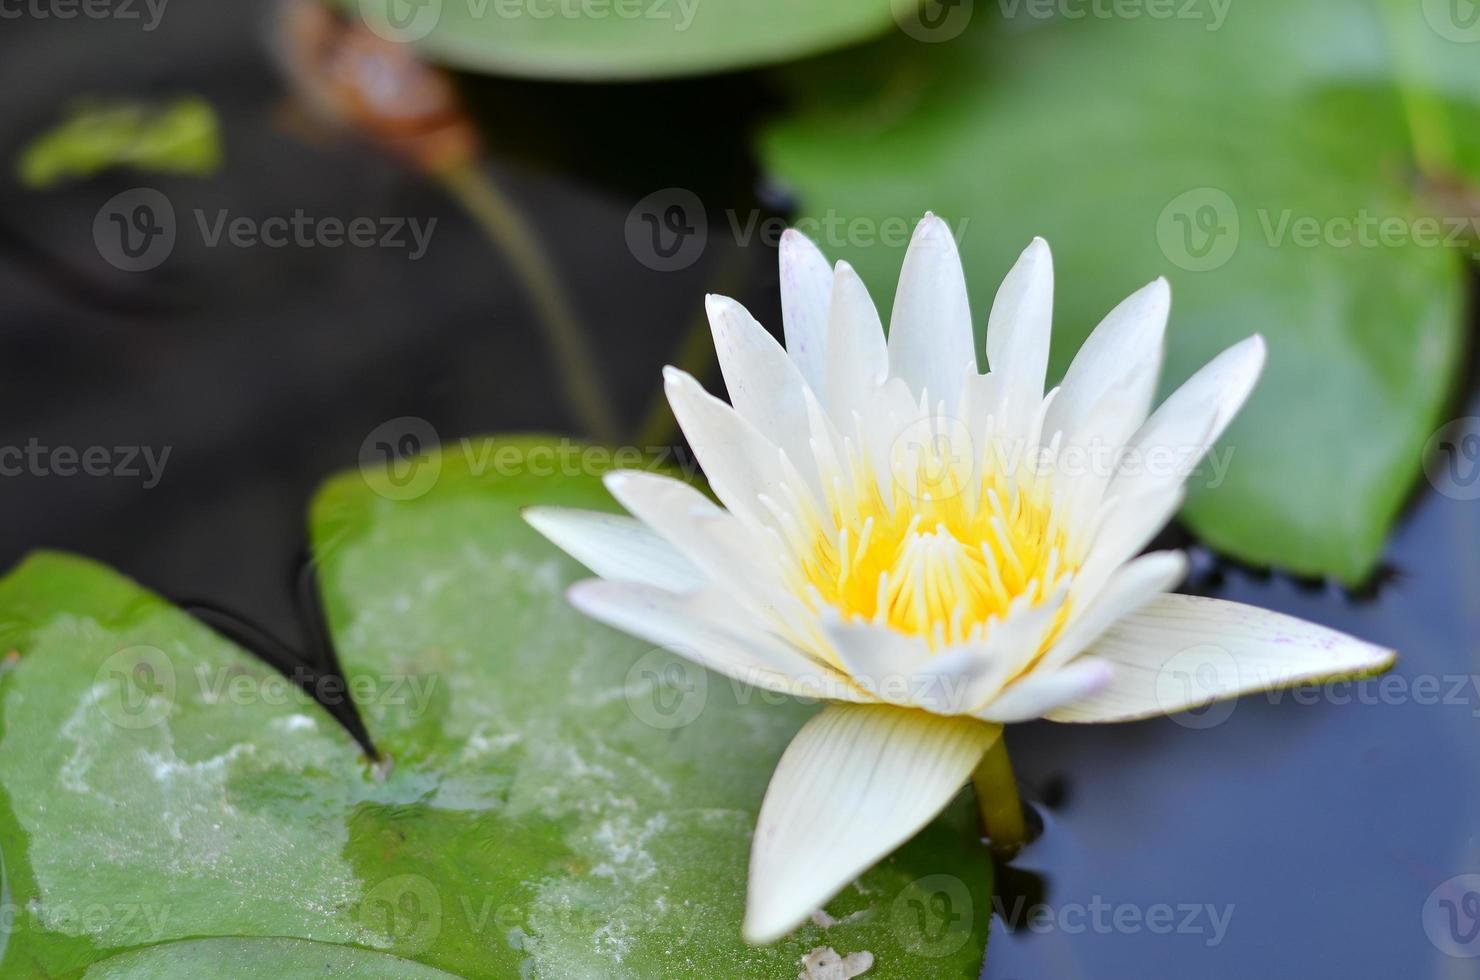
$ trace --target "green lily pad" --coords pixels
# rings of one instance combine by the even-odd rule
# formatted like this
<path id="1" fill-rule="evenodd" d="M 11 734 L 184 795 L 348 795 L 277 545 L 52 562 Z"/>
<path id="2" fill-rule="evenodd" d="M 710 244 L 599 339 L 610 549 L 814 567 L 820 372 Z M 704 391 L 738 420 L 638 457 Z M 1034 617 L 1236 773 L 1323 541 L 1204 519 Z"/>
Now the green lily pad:
<path id="1" fill-rule="evenodd" d="M 1371 573 L 1387 529 L 1420 472 L 1422 455 L 1459 370 L 1473 232 L 1453 187 L 1457 174 L 1480 175 L 1480 77 L 1474 72 L 1476 46 L 1443 30 L 1446 5 L 1310 0 L 1122 5 L 1131 15 L 1035 20 L 1046 5 L 1024 0 L 1007 20 L 978 8 L 967 29 L 945 44 L 898 40 L 800 66 L 782 74 L 800 105 L 762 137 L 767 165 L 798 194 L 806 229 L 832 257 L 852 261 L 882 304 L 889 304 L 910 223 L 928 208 L 946 217 L 959 234 L 979 329 L 1001 277 L 1033 235 L 1045 236 L 1054 250 L 1057 279 L 1053 375 L 1059 375 L 1091 328 L 1118 300 L 1159 274 L 1168 276 L 1174 293 L 1164 393 L 1219 350 L 1256 331 L 1266 334 L 1269 369 L 1246 410 L 1191 484 L 1185 519 L 1212 545 L 1243 560 L 1359 582 Z"/>
<path id="2" fill-rule="evenodd" d="M 271 977 L 291 980 L 344 977 L 359 980 L 448 980 L 454 975 L 395 956 L 352 947 L 276 938 L 214 938 L 167 943 L 126 952 L 94 964 L 83 973 L 84 980 L 232 980 L 243 977 Z"/>
<path id="3" fill-rule="evenodd" d="M 324 710 L 269 668 L 139 586 L 84 558 L 35 554 L 0 583 L 0 651 L 11 651 L 0 679 L 0 841 L 11 922 L 0 956 L 3 975 L 209 976 L 224 955 L 281 976 L 394 969 L 397 958 L 460 976 L 791 976 L 814 947 L 872 953 L 882 976 L 975 977 L 981 961 L 989 914 L 990 868 L 966 793 L 936 822 L 828 905 L 828 925 L 810 924 L 771 948 L 749 948 L 739 939 L 750 832 L 770 772 L 791 735 L 815 708 L 742 687 L 582 619 L 563 602 L 564 585 L 584 573 L 525 526 L 518 512 L 532 503 L 609 507 L 592 452 L 534 438 L 465 442 L 421 458 L 418 471 L 353 472 L 330 482 L 313 504 L 311 527 L 325 604 L 348 686 L 385 758 L 372 765 Z"/>
<path id="4" fill-rule="evenodd" d="M 817 0 L 803 4 L 785 0 L 340 0 L 343 5 L 356 11 L 373 32 L 390 40 L 413 43 L 433 59 L 470 70 L 527 77 L 583 80 L 655 78 L 704 73 L 775 63 L 853 43 L 881 33 L 894 23 L 890 4 L 909 4 L 914 0 Z"/>

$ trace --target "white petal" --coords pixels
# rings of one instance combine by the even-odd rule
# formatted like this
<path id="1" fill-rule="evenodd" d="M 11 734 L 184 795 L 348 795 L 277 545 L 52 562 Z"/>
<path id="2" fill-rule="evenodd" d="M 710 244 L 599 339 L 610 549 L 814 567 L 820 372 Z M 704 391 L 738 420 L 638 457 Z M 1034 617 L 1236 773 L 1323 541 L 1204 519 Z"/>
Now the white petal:
<path id="1" fill-rule="evenodd" d="M 605 476 L 605 486 L 623 506 L 659 534 L 711 583 L 725 587 L 735 597 L 737 604 L 755 615 L 786 625 L 799 633 L 812 618 L 803 603 L 786 589 L 767 549 L 757 546 L 755 530 L 744 527 L 736 517 L 717 506 L 695 488 L 672 478 L 641 471 L 618 471 Z"/>
<path id="2" fill-rule="evenodd" d="M 1180 595 L 1162 595 L 1119 621 L 1089 648 L 1093 654 L 1111 661 L 1116 667 L 1112 682 L 1095 694 L 1052 711 L 1047 717 L 1055 721 L 1082 722 L 1126 721 L 1167 714 L 1252 692 L 1378 672 L 1392 666 L 1394 652 L 1297 618 L 1223 600 Z"/>
<path id="3" fill-rule="evenodd" d="M 859 410 L 887 375 L 889 363 L 888 348 L 879 314 L 863 282 L 848 263 L 839 261 L 836 268 L 828 320 L 826 402 L 830 415 L 844 433 L 853 430 L 853 413 Z"/>
<path id="4" fill-rule="evenodd" d="M 606 579 L 643 583 L 671 591 L 682 592 L 697 588 L 705 584 L 705 576 L 661 537 L 636 520 L 625 516 L 559 507 L 529 507 L 523 513 L 525 520 L 547 538 L 599 576 Z"/>
<path id="5" fill-rule="evenodd" d="M 771 442 L 785 451 L 801 472 L 807 472 L 813 465 L 807 444 L 807 420 L 804 394 L 805 383 L 796 365 L 770 334 L 735 300 L 711 294 L 705 299 L 717 356 L 733 409 Z"/>
<path id="6" fill-rule="evenodd" d="M 1102 587 L 1081 594 L 1076 590 L 1073 601 L 1086 605 L 1073 607 L 1068 624 L 1034 671 L 1054 671 L 1067 664 L 1117 621 L 1180 583 L 1186 574 L 1187 560 L 1181 552 L 1168 551 L 1148 554 L 1127 563 L 1114 571 Z"/>
<path id="7" fill-rule="evenodd" d="M 1085 587 L 1096 589 L 1117 569 L 1143 550 L 1170 521 L 1185 498 L 1184 488 L 1180 484 L 1174 483 L 1131 497 L 1120 497 L 1106 503 L 1097 518 L 1099 525 L 1093 536 L 1076 580 Z"/>
<path id="8" fill-rule="evenodd" d="M 908 679 L 935 656 L 922 638 L 904 634 L 884 626 L 856 620 L 843 621 L 833 614 L 824 617 L 824 630 L 844 671 L 856 685 L 885 701 L 902 705 L 911 704 Z"/>
<path id="9" fill-rule="evenodd" d="M 572 604 L 584 614 L 614 628 L 660 646 L 716 672 L 754 686 L 804 697 L 843 700 L 868 700 L 839 675 L 751 625 L 746 617 L 725 616 L 727 600 L 724 593 L 707 590 L 681 595 L 635 584 L 592 579 L 574 584 L 567 593 Z"/>
<path id="10" fill-rule="evenodd" d="M 773 522 L 761 499 L 762 495 L 784 506 L 814 504 L 807 482 L 785 454 L 728 405 L 705 392 L 694 378 L 672 367 L 664 369 L 665 389 L 669 403 L 713 490 L 729 510 L 766 526 Z"/>
<path id="11" fill-rule="evenodd" d="M 1009 433 L 1019 437 L 1033 417 L 1043 396 L 1052 329 L 1053 275 L 1051 252 L 1043 239 L 1036 237 L 1024 251 L 999 288 L 988 319 L 986 348 L 990 369 L 1000 380 L 998 394 L 1001 401 L 994 411 Z"/>
<path id="12" fill-rule="evenodd" d="M 987 721 L 1003 724 L 1033 720 L 1064 704 L 1086 697 L 1110 682 L 1114 669 L 1109 662 L 1094 657 L 1085 657 L 1054 670 L 1037 670 L 1008 686 L 1005 691 L 975 715 Z"/>
<path id="13" fill-rule="evenodd" d="M 967 718 L 946 718 L 884 705 L 835 705 L 822 711 L 803 726 L 783 755 L 766 792 L 752 843 L 744 936 L 751 943 L 770 943 L 790 931 L 852 880 L 924 827 L 960 790 L 988 748 L 1000 735 L 1000 728 Z"/>
<path id="14" fill-rule="evenodd" d="M 988 625 L 984 642 L 964 645 L 940 653 L 915 674 L 921 689 L 914 700 L 917 705 L 931 712 L 950 715 L 971 713 L 978 710 L 1000 694 L 1010 679 L 1026 666 L 1039 649 L 1066 597 L 1067 589 L 1062 586 L 1034 606 L 1025 595 L 1014 601 L 1007 614 Z"/>
<path id="15" fill-rule="evenodd" d="M 1044 437 L 1063 431 L 1066 445 L 1121 447 L 1146 419 L 1160 367 L 1163 341 L 1170 305 L 1170 292 L 1166 281 L 1160 278 L 1124 300 L 1096 327 L 1074 358 L 1062 382 L 1060 392 L 1048 415 Z"/>
<path id="16" fill-rule="evenodd" d="M 833 272 L 827 260 L 810 240 L 794 229 L 787 229 L 781 236 L 779 252 L 781 302 L 787 351 L 806 380 L 819 395 L 824 392 L 827 351 L 828 307 L 832 288 Z"/>
<path id="17" fill-rule="evenodd" d="M 1007 615 L 990 623 L 982 640 L 933 651 L 922 637 L 903 634 L 888 627 L 859 621 L 824 620 L 824 627 L 840 665 L 857 686 L 888 703 L 912 706 L 940 715 L 970 714 L 997 696 L 1013 675 L 1019 672 L 1037 650 L 1067 595 L 1062 587 L 1034 606 L 1025 596 L 1014 603 Z"/>
<path id="18" fill-rule="evenodd" d="M 888 344 L 890 373 L 906 382 L 917 397 L 925 391 L 932 405 L 944 402 L 949 412 L 956 412 L 963 378 L 975 369 L 973 333 L 965 280 L 956 243 L 946 223 L 929 213 L 917 226 L 905 258 L 891 317 Z"/>
<path id="19" fill-rule="evenodd" d="M 1164 401 L 1130 441 L 1130 452 L 1122 464 L 1123 472 L 1115 477 L 1107 493 L 1113 495 L 1131 495 L 1171 481 L 1183 482 L 1231 422 L 1248 397 L 1263 368 L 1266 358 L 1266 346 L 1262 337 L 1256 334 L 1225 350 L 1197 372 Z"/>

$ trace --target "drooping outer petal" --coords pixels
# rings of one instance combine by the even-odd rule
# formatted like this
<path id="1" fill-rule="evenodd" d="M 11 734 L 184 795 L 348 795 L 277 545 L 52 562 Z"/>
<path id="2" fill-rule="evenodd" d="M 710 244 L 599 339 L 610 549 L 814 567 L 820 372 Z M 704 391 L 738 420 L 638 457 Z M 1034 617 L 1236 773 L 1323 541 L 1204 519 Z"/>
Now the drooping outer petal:
<path id="1" fill-rule="evenodd" d="M 1096 693 L 1049 712 L 1048 719 L 1067 722 L 1110 722 L 1136 720 L 1175 712 L 1257 691 L 1368 674 L 1387 669 L 1394 662 L 1394 652 L 1303 620 L 1238 603 L 1202 597 L 1168 594 L 1155 598 L 1139 610 L 1122 618 L 1089 647 L 1091 653 L 1114 664 L 1112 680 Z"/>
<path id="2" fill-rule="evenodd" d="M 984 754 L 1000 735 L 1000 727 L 971 719 L 934 716 L 915 710 L 882 705 L 832 705 L 807 721 L 782 756 L 763 801 L 752 846 L 744 936 L 750 943 L 768 943 L 784 935 L 856 877 L 909 838 L 936 816 L 962 787 Z"/>
<path id="3" fill-rule="evenodd" d="M 703 586 L 707 579 L 691 562 L 647 526 L 630 517 L 561 507 L 530 507 L 522 515 L 534 528 L 601 578 L 641 583 L 676 592 L 684 592 Z"/>
<path id="4" fill-rule="evenodd" d="M 575 583 L 567 593 L 572 604 L 588 616 L 621 631 L 646 640 L 723 675 L 749 685 L 805 697 L 841 700 L 866 700 L 842 675 L 814 662 L 790 646 L 742 623 L 727 623 L 724 618 L 726 596 L 709 589 L 681 596 L 643 585 L 594 579 Z"/>

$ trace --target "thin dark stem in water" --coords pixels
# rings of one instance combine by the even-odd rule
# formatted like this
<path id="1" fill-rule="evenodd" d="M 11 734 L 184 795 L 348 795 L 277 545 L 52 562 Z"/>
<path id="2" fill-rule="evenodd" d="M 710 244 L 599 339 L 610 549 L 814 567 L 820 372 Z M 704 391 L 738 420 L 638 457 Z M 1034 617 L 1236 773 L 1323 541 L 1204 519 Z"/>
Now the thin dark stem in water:
<path id="1" fill-rule="evenodd" d="M 567 404 L 588 436 L 608 444 L 617 441 L 619 434 L 615 411 L 610 403 L 585 332 L 566 297 L 553 266 L 540 241 L 515 204 L 476 162 L 464 162 L 438 172 L 438 178 L 476 221 L 509 261 L 527 290 L 544 327 Z"/>

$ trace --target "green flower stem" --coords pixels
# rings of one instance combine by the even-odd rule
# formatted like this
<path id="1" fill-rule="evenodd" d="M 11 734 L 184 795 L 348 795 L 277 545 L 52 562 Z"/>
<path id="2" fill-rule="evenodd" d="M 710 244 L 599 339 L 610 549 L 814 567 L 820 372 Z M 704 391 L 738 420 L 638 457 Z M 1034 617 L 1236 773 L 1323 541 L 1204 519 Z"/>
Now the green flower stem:
<path id="1" fill-rule="evenodd" d="M 495 246 L 507 257 L 525 287 L 544 326 L 566 402 L 586 434 L 601 442 L 615 443 L 619 436 L 617 416 L 609 401 L 585 333 L 560 284 L 558 277 L 538 238 L 516 206 L 476 162 L 469 161 L 438 172 L 441 182 L 483 229 Z"/>
<path id="2" fill-rule="evenodd" d="M 1000 731 L 997 737 L 973 773 L 972 780 L 978 803 L 983 834 L 989 841 L 992 852 L 1003 861 L 1015 855 L 1028 840 L 1028 831 L 1012 768 L 1004 739 Z"/>

